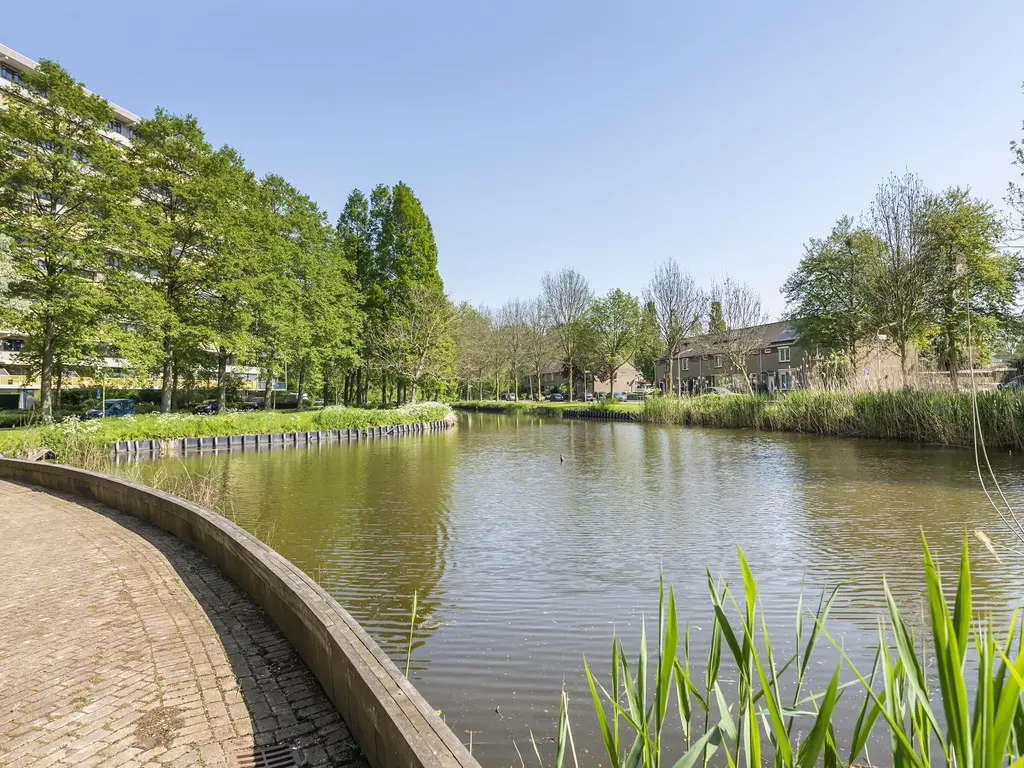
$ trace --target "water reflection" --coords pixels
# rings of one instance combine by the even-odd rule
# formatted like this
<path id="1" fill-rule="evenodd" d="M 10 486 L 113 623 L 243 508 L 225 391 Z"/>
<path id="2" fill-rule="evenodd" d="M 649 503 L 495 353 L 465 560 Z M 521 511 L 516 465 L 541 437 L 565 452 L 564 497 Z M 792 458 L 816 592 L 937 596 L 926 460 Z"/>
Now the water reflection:
<path id="1" fill-rule="evenodd" d="M 421 606 L 412 678 L 464 741 L 473 730 L 474 754 L 486 765 L 518 764 L 511 740 L 524 745 L 529 732 L 553 733 L 563 678 L 576 709 L 574 731 L 590 765 L 599 761 L 581 662 L 583 655 L 604 663 L 613 631 L 635 644 L 641 616 L 655 611 L 659 572 L 675 585 L 681 620 L 691 623 L 693 655 L 704 656 L 709 626 L 706 568 L 737 582 L 736 545 L 742 546 L 759 579 L 765 615 L 778 636 L 776 651 L 781 658 L 790 650 L 797 598 L 843 584 L 829 622 L 855 657 L 869 665 L 882 600 L 882 573 L 910 619 L 920 620 L 923 591 L 919 534 L 923 529 L 943 569 L 953 571 L 964 530 L 983 529 L 1001 546 L 1010 540 L 978 488 L 971 453 L 876 442 L 466 413 L 455 431 L 273 453 L 190 458 L 182 465 L 196 471 L 218 463 L 220 491 L 230 497 L 238 521 L 314 576 L 358 619 L 396 661 L 404 665 L 411 597 L 417 590 Z M 972 537 L 977 605 L 998 614 L 1018 602 L 1024 574 L 1017 558 L 998 563 Z M 1018 458 L 999 455 L 997 468 L 1014 502 L 1024 504 L 1024 483 Z"/>

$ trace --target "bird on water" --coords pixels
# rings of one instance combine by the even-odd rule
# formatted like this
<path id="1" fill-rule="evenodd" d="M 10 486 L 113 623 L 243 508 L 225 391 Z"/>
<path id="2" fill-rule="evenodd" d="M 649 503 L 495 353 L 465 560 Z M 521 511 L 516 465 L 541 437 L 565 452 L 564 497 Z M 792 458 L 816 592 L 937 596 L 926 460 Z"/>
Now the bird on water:
<path id="1" fill-rule="evenodd" d="M 563 463 L 564 461 L 564 457 L 561 453 L 560 455 L 560 463 Z"/>

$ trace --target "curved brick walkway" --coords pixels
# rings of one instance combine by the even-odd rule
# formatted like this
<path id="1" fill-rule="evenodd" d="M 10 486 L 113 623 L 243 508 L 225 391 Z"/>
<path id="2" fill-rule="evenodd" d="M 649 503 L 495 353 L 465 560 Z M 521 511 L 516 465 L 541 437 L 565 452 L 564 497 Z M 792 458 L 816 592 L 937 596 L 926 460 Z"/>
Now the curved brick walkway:
<path id="1" fill-rule="evenodd" d="M 0 481 L 0 755 L 5 768 L 20 766 L 224 766 L 258 746 L 283 745 L 298 747 L 306 765 L 366 766 L 345 725 L 304 663 L 264 614 L 200 554 L 167 533 L 98 504 L 70 499 L 47 491 Z"/>

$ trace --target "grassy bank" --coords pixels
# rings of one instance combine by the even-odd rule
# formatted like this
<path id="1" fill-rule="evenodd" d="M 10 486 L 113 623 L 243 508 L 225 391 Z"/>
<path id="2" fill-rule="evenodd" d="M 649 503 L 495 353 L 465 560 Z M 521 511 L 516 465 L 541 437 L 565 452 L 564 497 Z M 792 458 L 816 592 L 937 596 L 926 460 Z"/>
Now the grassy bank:
<path id="1" fill-rule="evenodd" d="M 969 447 L 972 442 L 972 409 L 970 393 L 894 391 L 878 393 L 796 392 L 775 398 L 751 395 L 648 398 L 639 417 L 644 422 L 811 433 L 829 435 L 903 440 L 921 443 Z M 1024 450 L 1024 395 L 1008 391 L 978 393 L 979 416 L 986 443 L 991 448 Z"/>
<path id="2" fill-rule="evenodd" d="M 179 414 L 160 415 L 156 414 L 85 421 L 70 419 L 51 425 L 13 429 L 0 432 L 0 455 L 17 457 L 34 456 L 49 452 L 59 461 L 78 464 L 87 463 L 90 457 L 101 454 L 106 457 L 110 443 L 126 440 L 219 436 L 261 433 L 281 433 L 336 429 L 360 429 L 369 427 L 411 424 L 444 419 L 452 413 L 447 405 L 436 403 L 424 403 L 391 409 L 329 408 L 298 411 L 251 411 L 202 416 Z"/>
<path id="3" fill-rule="evenodd" d="M 560 402 L 546 401 L 539 402 L 527 400 L 511 401 L 484 400 L 486 401 L 462 401 L 451 404 L 454 408 L 462 410 L 509 413 L 513 414 L 550 415 L 561 415 L 566 409 L 605 411 L 632 412 L 639 413 L 642 407 L 642 403 L 622 403 L 605 400 L 588 403 L 577 401 L 572 402 L 564 401 Z"/>

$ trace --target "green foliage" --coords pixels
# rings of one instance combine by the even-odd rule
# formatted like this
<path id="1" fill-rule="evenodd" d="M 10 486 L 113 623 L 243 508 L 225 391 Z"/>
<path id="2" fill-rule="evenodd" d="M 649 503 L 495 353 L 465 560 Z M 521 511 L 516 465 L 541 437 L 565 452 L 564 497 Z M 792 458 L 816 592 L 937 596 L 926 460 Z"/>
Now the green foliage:
<path id="1" fill-rule="evenodd" d="M 729 330 L 723 314 L 723 309 L 721 301 L 712 301 L 710 305 L 710 310 L 708 322 L 708 333 L 712 335 L 722 334 L 723 335 Z"/>
<path id="2" fill-rule="evenodd" d="M 602 382 L 613 381 L 617 372 L 625 363 L 634 358 L 640 337 L 642 318 L 638 298 L 620 289 L 612 289 L 606 296 L 595 299 L 591 304 L 585 321 L 590 342 L 593 372 Z"/>
<path id="3" fill-rule="evenodd" d="M 845 215 L 834 226 L 828 238 L 813 238 L 804 246 L 805 252 L 797 269 L 789 277 L 781 290 L 787 303 L 787 314 L 793 318 L 802 342 L 825 346 L 848 361 L 856 361 L 858 349 L 874 331 L 867 283 L 868 263 L 878 249 L 870 232 L 856 227 L 852 219 Z"/>
<path id="4" fill-rule="evenodd" d="M 967 191 L 955 187 L 929 201 L 926 217 L 926 237 L 925 248 L 931 267 L 931 287 L 934 330 L 931 339 L 931 347 L 939 367 L 950 371 L 955 379 L 958 370 L 968 364 L 969 337 L 974 346 L 970 359 L 984 364 L 991 358 L 991 347 L 999 328 L 1011 320 L 1023 269 L 1021 257 L 1017 253 L 1000 251 L 997 246 L 1003 238 L 1005 230 L 996 211 L 988 203 L 971 197 Z"/>
<path id="5" fill-rule="evenodd" d="M 973 426 L 970 393 L 903 391 L 883 392 L 797 391 L 776 398 L 760 395 L 708 395 L 678 398 L 668 396 L 647 398 L 643 405 L 642 422 L 793 432 L 902 440 L 929 444 L 971 446 Z M 1016 450 L 1024 449 L 1024 395 L 1010 389 L 977 393 L 981 429 L 989 447 Z"/>
<path id="6" fill-rule="evenodd" d="M 157 414 L 79 421 L 75 416 L 50 425 L 0 431 L 0 455 L 18 457 L 42 451 L 52 451 L 57 460 L 66 463 L 82 464 L 97 457 L 108 458 L 111 443 L 125 440 L 237 435 L 263 433 L 284 433 L 338 429 L 362 429 L 374 426 L 394 426 L 447 419 L 451 416 L 450 407 L 439 403 L 422 403 L 393 409 L 329 408 L 300 411 L 244 411 L 202 416 L 179 414 Z"/>
<path id="7" fill-rule="evenodd" d="M 24 87 L 15 85 L 5 90 L 4 109 L 0 110 L 0 229 L 19 244 L 8 256 L 12 273 L 7 284 L 9 299 L 19 302 L 18 325 L 29 337 L 20 359 L 41 376 L 41 409 L 48 419 L 52 410 L 52 382 L 61 355 L 73 359 L 94 336 L 101 323 L 104 300 L 103 284 L 94 277 L 105 269 L 107 252 L 117 241 L 117 234 L 134 191 L 132 177 L 125 166 L 122 145 L 102 135 L 115 113 L 105 100 L 88 92 L 55 62 L 43 60 L 36 69 L 23 74 Z"/>
<path id="8" fill-rule="evenodd" d="M 797 607 L 795 652 L 786 659 L 776 658 L 755 579 L 742 551 L 738 550 L 743 590 L 735 595 L 728 583 L 708 577 L 712 638 L 702 677 L 691 666 L 688 623 L 680 634 L 674 592 L 659 585 L 658 632 L 655 644 L 653 678 L 645 622 L 642 626 L 637 661 L 632 667 L 621 643 L 613 636 L 608 687 L 596 678 L 587 660 L 583 661 L 596 720 L 609 764 L 615 768 L 658 768 L 663 764 L 686 768 L 710 763 L 751 768 L 770 762 L 779 768 L 851 765 L 867 762 L 867 745 L 873 732 L 887 731 L 888 753 L 881 762 L 899 768 L 921 768 L 935 764 L 992 768 L 1020 765 L 1024 744 L 1024 633 L 1018 627 L 1018 610 L 1013 611 L 1007 628 L 994 629 L 991 618 L 976 620 L 972 614 L 971 571 L 966 534 L 953 604 L 946 601 L 940 574 L 922 534 L 931 646 L 927 651 L 916 640 L 883 579 L 888 611 L 886 626 L 879 625 L 879 643 L 871 672 L 860 671 L 825 627 L 836 592 L 822 595 L 814 611 L 805 611 L 801 597 Z M 823 639 L 834 646 L 840 658 L 824 691 L 807 692 L 807 674 Z M 836 706 L 842 696 L 863 696 L 848 745 L 839 745 L 835 735 Z M 674 698 L 684 743 L 683 754 L 667 757 L 663 744 L 668 706 Z M 563 766 L 571 735 L 563 695 L 554 765 Z M 975 680 L 971 702 L 967 650 L 972 644 Z M 937 686 L 926 672 L 932 660 L 937 671 Z M 724 680 L 736 680 L 723 690 Z"/>

